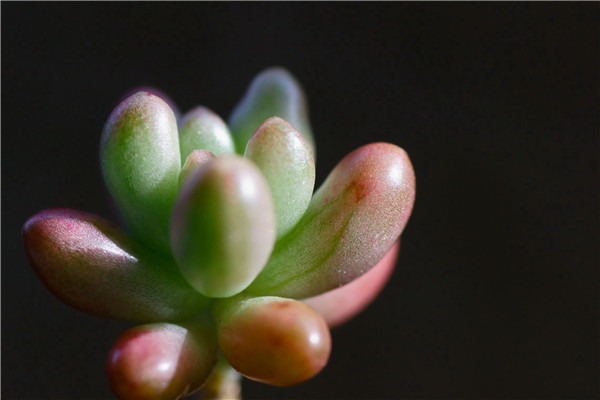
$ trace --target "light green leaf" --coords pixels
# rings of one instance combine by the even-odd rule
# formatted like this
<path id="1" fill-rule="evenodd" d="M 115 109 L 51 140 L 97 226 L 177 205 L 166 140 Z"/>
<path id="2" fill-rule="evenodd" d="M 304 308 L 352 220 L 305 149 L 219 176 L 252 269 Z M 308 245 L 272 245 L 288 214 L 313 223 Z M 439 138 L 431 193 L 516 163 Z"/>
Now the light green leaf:
<path id="1" fill-rule="evenodd" d="M 146 92 L 139 92 L 123 101 L 111 114 L 102 132 L 100 152 L 100 158 L 103 176 L 108 189 L 122 213 L 128 226 L 134 234 L 150 246 L 165 253 L 169 253 L 168 228 L 172 209 L 178 190 L 178 181 L 181 164 L 176 120 L 172 110 L 160 97 Z"/>
<path id="2" fill-rule="evenodd" d="M 312 151 L 302 136 L 289 124 L 281 118 L 275 117 L 269 119 L 263 123 L 249 141 L 244 156 L 255 162 L 265 177 L 272 193 L 277 221 L 277 238 L 281 237 L 289 232 L 299 220 L 309 204 L 313 192 L 315 177 L 315 165 L 312 156 Z"/>
<path id="3" fill-rule="evenodd" d="M 259 170 L 253 163 L 238 156 L 223 156 L 208 162 L 194 173 L 187 181 L 182 190 L 174 210 L 171 231 L 172 248 L 182 274 L 190 284 L 200 292 L 209 297 L 228 297 L 238 293 L 247 287 L 263 268 L 272 250 L 275 237 L 275 219 L 271 197 L 268 186 Z"/>
<path id="4" fill-rule="evenodd" d="M 260 124 L 269 118 L 277 116 L 284 119 L 302 134 L 311 148 L 315 158 L 316 152 L 312 131 L 308 116 L 308 111 L 305 96 L 299 82 L 286 70 L 279 67 L 273 67 L 262 72 L 254 78 L 245 94 L 230 115 L 228 123 L 236 145 L 236 149 L 239 154 L 243 154 L 248 141 Z"/>

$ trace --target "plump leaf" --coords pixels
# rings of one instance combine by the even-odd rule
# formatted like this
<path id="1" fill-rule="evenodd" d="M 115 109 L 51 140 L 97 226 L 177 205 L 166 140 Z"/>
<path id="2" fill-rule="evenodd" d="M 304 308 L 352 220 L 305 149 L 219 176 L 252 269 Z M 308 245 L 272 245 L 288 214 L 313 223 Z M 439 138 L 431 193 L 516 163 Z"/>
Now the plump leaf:
<path id="1" fill-rule="evenodd" d="M 217 321 L 219 346 L 225 357 L 234 368 L 243 375 L 253 380 L 277 386 L 290 386 L 309 379 L 321 371 L 328 361 L 331 349 L 331 337 L 326 323 L 318 313 L 302 302 L 276 297 L 261 297 L 257 298 L 227 300 L 218 304 L 214 313 Z"/>
<path id="2" fill-rule="evenodd" d="M 207 379 L 216 361 L 217 353 L 216 337 L 213 325 L 197 322 L 178 325 L 165 323 L 150 324 L 132 328 L 121 335 L 111 349 L 107 362 L 107 373 L 112 390 L 120 400 L 168 400 L 177 399 L 195 392 Z"/>
<path id="3" fill-rule="evenodd" d="M 180 173 L 179 182 L 180 188 L 184 186 L 185 183 L 188 179 L 194 172 L 200 168 L 207 162 L 215 158 L 215 155 L 209 151 L 205 150 L 193 150 L 187 157 Z"/>
<path id="4" fill-rule="evenodd" d="M 347 283 L 369 270 L 390 248 L 400 235 L 411 213 L 415 194 L 415 178 L 411 163 L 405 151 L 395 145 L 384 143 L 374 143 L 360 148 L 348 155 L 338 164 L 315 194 L 304 216 L 290 233 L 278 241 L 267 266 L 248 289 L 248 293 L 259 295 L 272 295 L 295 298 L 305 298 L 314 296 Z"/>
<path id="5" fill-rule="evenodd" d="M 268 186 L 261 173 L 253 163 L 238 156 L 223 156 L 208 162 L 191 176 L 182 189 L 173 214 L 171 233 L 173 252 L 183 275 L 192 286 L 205 295 L 212 297 L 229 297 L 245 289 L 263 268 L 273 247 L 275 236 L 275 219 L 271 197 Z"/>
<path id="6" fill-rule="evenodd" d="M 189 286 L 178 273 L 173 261 L 151 253 L 131 241 L 110 222 L 100 217 L 79 211 L 64 209 L 51 209 L 40 212 L 28 220 L 23 229 L 23 237 L 27 254 L 35 271 L 50 291 L 67 304 L 86 313 L 101 317 L 143 322 L 177 320 L 191 316 L 207 307 L 209 300 L 202 296 Z"/>
<path id="7" fill-rule="evenodd" d="M 348 284 L 302 301 L 314 309 L 322 315 L 330 327 L 334 327 L 343 323 L 352 318 L 366 308 L 377 296 L 381 291 L 393 273 L 399 250 L 399 242 L 397 242 L 376 265 L 363 275 Z"/>
<path id="8" fill-rule="evenodd" d="M 262 122 L 271 117 L 277 116 L 282 118 L 293 126 L 302 134 L 313 151 L 313 158 L 316 155 L 313 136 L 309 121 L 306 100 L 302 88 L 295 78 L 285 69 L 278 67 L 273 67 L 263 71 L 254 78 L 244 96 L 231 113 L 228 123 L 236 144 L 237 153 L 243 154 L 247 142 Z"/>
<path id="9" fill-rule="evenodd" d="M 178 189 L 178 180 L 181 164 L 176 119 L 168 104 L 156 95 L 146 92 L 139 92 L 123 101 L 111 114 L 104 128 L 101 139 L 100 156 L 102 171 L 106 185 L 123 215 L 126 222 L 135 235 L 150 245 L 165 252 L 169 252 L 168 229 L 171 213 Z"/>
<path id="10" fill-rule="evenodd" d="M 207 150 L 218 156 L 235 152 L 234 143 L 228 128 L 224 121 L 215 113 L 206 107 L 199 106 L 186 113 L 183 117 L 180 124 L 180 136 L 181 160 L 184 161 L 193 150 Z"/>
<path id="11" fill-rule="evenodd" d="M 174 100 L 166 93 L 160 89 L 152 86 L 145 85 L 134 88 L 125 93 L 124 97 L 121 97 L 120 102 L 131 96 L 136 94 L 140 92 L 146 92 L 151 93 L 159 97 L 166 102 L 173 112 L 175 116 L 177 121 L 180 121 L 182 114 L 180 109 Z"/>
<path id="12" fill-rule="evenodd" d="M 312 156 L 312 151 L 302 136 L 288 123 L 279 117 L 273 117 L 262 123 L 249 141 L 244 156 L 253 161 L 259 168 L 267 180 L 272 193 L 277 223 L 277 234 L 278 238 L 288 233 L 299 220 L 309 204 L 313 192 L 315 177 L 315 165 Z"/>

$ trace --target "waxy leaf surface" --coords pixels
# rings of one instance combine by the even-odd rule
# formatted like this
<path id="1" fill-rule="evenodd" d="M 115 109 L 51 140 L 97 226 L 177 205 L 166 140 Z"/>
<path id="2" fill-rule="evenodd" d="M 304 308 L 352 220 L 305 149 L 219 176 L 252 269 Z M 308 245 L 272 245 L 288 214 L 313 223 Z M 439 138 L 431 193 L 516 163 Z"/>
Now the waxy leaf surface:
<path id="1" fill-rule="evenodd" d="M 133 328 L 122 334 L 117 340 L 110 351 L 107 362 L 107 373 L 112 390 L 120 400 L 169 400 L 181 398 L 198 390 L 208 377 L 216 361 L 217 351 L 216 337 L 214 327 L 205 323 L 195 322 L 178 325 L 166 323 L 149 324 Z"/>
<path id="2" fill-rule="evenodd" d="M 171 239 L 174 254 L 183 275 L 194 288 L 209 297 L 228 297 L 238 293 L 247 287 L 263 268 L 272 250 L 275 237 L 275 219 L 271 197 L 268 186 L 261 173 L 253 163 L 238 156 L 223 156 L 208 162 L 191 176 L 183 187 L 173 214 Z"/>
<path id="3" fill-rule="evenodd" d="M 315 165 L 310 148 L 303 137 L 289 123 L 278 117 L 268 119 L 262 124 L 248 142 L 244 156 L 254 162 L 259 168 L 265 177 L 271 190 L 277 221 L 277 234 L 278 238 L 288 233 L 299 220 L 309 204 L 313 192 L 315 177 Z"/>
<path id="4" fill-rule="evenodd" d="M 405 151 L 395 145 L 384 143 L 374 143 L 360 148 L 346 156 L 334 169 L 313 197 L 307 210 L 300 221 L 290 233 L 278 241 L 267 266 L 248 289 L 248 293 L 296 298 L 312 297 L 350 282 L 370 269 L 390 248 L 400 235 L 411 213 L 415 194 L 415 179 L 411 163 Z"/>
<path id="5" fill-rule="evenodd" d="M 178 190 L 178 179 L 181 166 L 179 143 L 176 120 L 173 112 L 165 101 L 152 93 L 140 92 L 126 99 L 113 111 L 104 127 L 101 139 L 100 158 L 103 176 L 107 187 L 121 211 L 128 226 L 136 236 L 151 246 L 166 253 L 169 252 L 168 228 L 172 209 Z"/>
<path id="6" fill-rule="evenodd" d="M 315 153 L 314 141 L 310 124 L 305 96 L 299 83 L 288 71 L 282 68 L 274 67 L 263 71 L 254 78 L 244 96 L 231 113 L 228 123 L 236 145 L 237 152 L 242 155 L 249 139 L 262 123 L 269 118 L 277 116 L 287 121 L 302 134 L 313 151 L 313 158 Z"/>
<path id="7" fill-rule="evenodd" d="M 217 157 L 209 151 L 205 150 L 194 150 L 188 155 L 182 168 L 180 174 L 179 178 L 179 182 L 180 188 L 183 187 L 190 176 L 207 162 Z"/>
<path id="8" fill-rule="evenodd" d="M 184 115 L 181 121 L 179 130 L 181 154 L 181 160 L 184 161 L 193 150 L 207 150 L 218 156 L 235 152 L 235 148 L 234 143 L 228 128 L 224 121 L 215 113 L 206 107 L 198 106 Z"/>
<path id="9" fill-rule="evenodd" d="M 393 273 L 399 250 L 399 242 L 397 242 L 385 255 L 379 262 L 367 272 L 353 281 L 341 287 L 328 291 L 317 296 L 301 300 L 306 304 L 316 310 L 327 322 L 330 327 L 334 327 L 342 324 L 356 315 L 364 309 L 374 300 L 384 287 Z"/>
<path id="10" fill-rule="evenodd" d="M 23 229 L 23 236 L 27 255 L 37 274 L 50 291 L 67 304 L 89 314 L 102 317 L 142 322 L 178 320 L 195 314 L 207 307 L 209 300 L 198 293 L 186 283 L 178 273 L 173 261 L 151 253 L 131 241 L 110 222 L 95 215 L 73 210 L 61 209 L 52 209 L 40 212 L 28 220 Z"/>
<path id="11" fill-rule="evenodd" d="M 325 321 L 318 313 L 302 302 L 276 297 L 260 297 L 240 300 L 235 299 L 226 301 L 216 306 L 214 314 L 217 321 L 219 345 L 225 357 L 234 368 L 243 375 L 253 380 L 277 386 L 290 386 L 304 381 L 316 375 L 327 363 L 331 349 L 331 339 L 329 330 Z"/>

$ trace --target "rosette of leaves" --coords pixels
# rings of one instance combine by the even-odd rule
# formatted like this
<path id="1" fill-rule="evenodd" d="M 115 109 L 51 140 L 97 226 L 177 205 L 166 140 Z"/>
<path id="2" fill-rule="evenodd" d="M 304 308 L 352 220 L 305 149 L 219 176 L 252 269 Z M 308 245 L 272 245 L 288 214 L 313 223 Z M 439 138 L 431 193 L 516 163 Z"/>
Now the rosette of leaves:
<path id="1" fill-rule="evenodd" d="M 345 321 L 366 306 L 382 288 L 394 267 L 401 233 L 411 213 L 415 194 L 415 176 L 406 152 L 392 143 L 372 143 L 359 148 L 341 160 L 314 194 L 315 172 L 315 149 L 303 91 L 295 79 L 284 69 L 272 68 L 258 74 L 226 123 L 207 107 L 196 107 L 178 119 L 168 102 L 149 91 L 138 92 L 123 100 L 109 117 L 101 136 L 100 162 L 105 183 L 127 226 L 122 229 L 101 217 L 69 209 L 47 209 L 31 217 L 22 229 L 26 252 L 35 271 L 48 289 L 64 302 L 88 314 L 143 324 L 122 333 L 110 351 L 106 367 L 112 391 L 121 399 L 176 399 L 205 387 L 206 397 L 239 396 L 238 373 L 251 379 L 277 386 L 291 386 L 313 377 L 326 365 L 331 349 L 330 327 Z"/>

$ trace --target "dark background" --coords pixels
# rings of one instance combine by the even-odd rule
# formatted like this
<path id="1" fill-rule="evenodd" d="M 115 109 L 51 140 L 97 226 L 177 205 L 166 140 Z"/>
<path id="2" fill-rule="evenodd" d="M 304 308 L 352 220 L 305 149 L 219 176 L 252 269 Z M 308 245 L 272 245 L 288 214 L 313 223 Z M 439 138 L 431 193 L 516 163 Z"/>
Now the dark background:
<path id="1" fill-rule="evenodd" d="M 114 219 L 103 189 L 97 154 L 101 127 L 121 96 L 136 85 L 151 84 L 167 92 L 183 111 L 202 103 L 226 118 L 255 74 L 272 64 L 285 66 L 304 84 L 318 147 L 318 184 L 346 153 L 371 141 L 390 141 L 409 152 L 417 175 L 417 197 L 413 215 L 403 235 L 403 247 L 395 274 L 386 289 L 368 311 L 333 332 L 333 352 L 329 365 L 317 378 L 293 388 L 277 389 L 244 380 L 245 398 L 599 398 L 598 308 L 599 224 L 599 3 L 377 4 L 247 3 L 58 4 L 2 3 L 2 397 L 8 399 L 112 398 L 104 373 L 105 356 L 113 341 L 129 324 L 96 319 L 64 306 L 41 285 L 27 262 L 20 237 L 21 226 L 29 216 L 44 208 L 70 206 Z"/>

